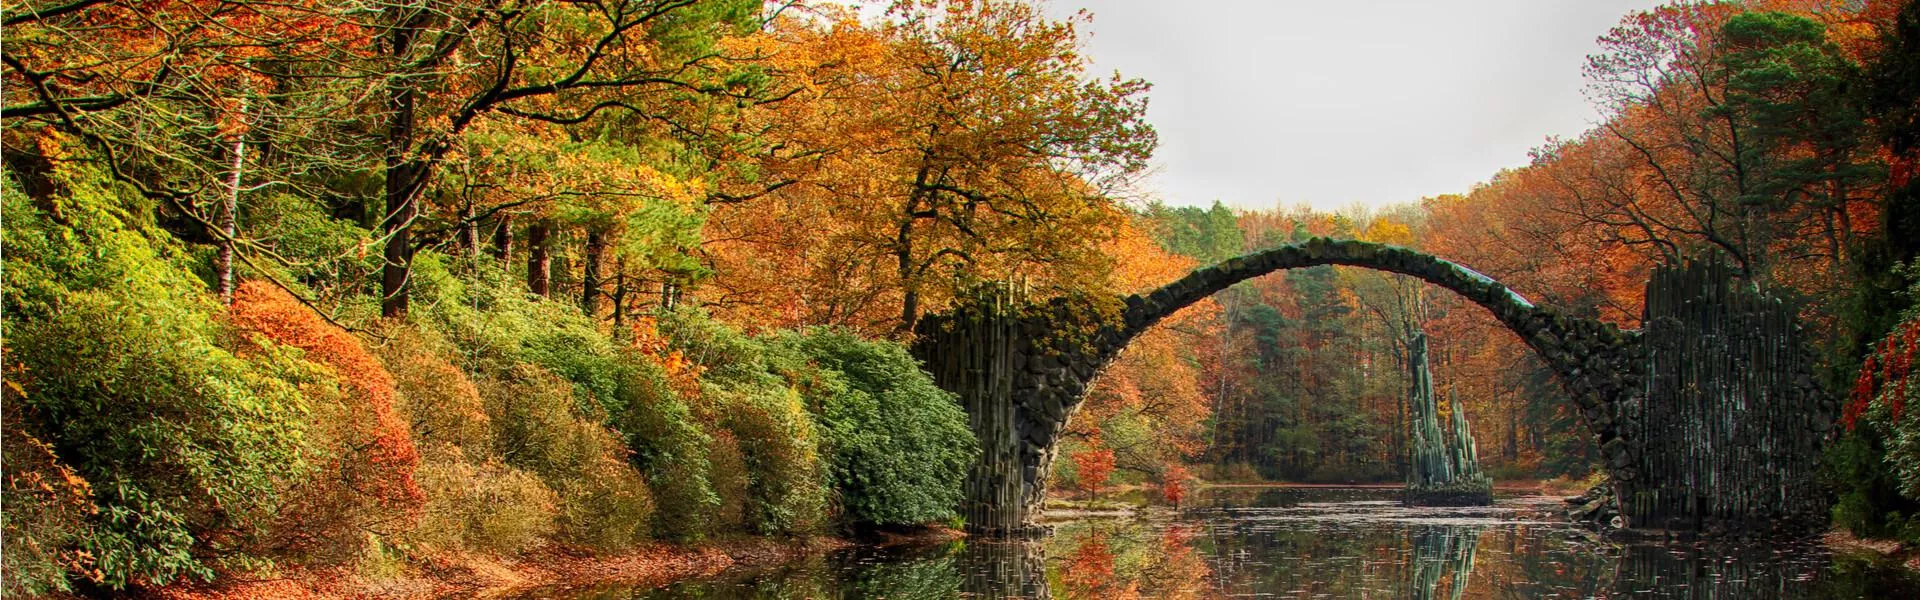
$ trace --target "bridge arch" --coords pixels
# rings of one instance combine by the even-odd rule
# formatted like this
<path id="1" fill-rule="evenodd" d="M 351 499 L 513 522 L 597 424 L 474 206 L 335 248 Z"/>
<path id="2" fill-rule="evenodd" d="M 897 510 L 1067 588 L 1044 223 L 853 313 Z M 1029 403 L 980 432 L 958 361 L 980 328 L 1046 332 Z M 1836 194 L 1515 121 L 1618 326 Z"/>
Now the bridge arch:
<path id="1" fill-rule="evenodd" d="M 1457 293 L 1488 310 L 1493 316 L 1535 350 L 1562 375 L 1572 374 L 1596 356 L 1603 360 L 1625 357 L 1606 356 L 1632 343 L 1636 333 L 1594 320 L 1563 317 L 1551 309 L 1538 307 L 1492 278 L 1453 262 L 1402 247 L 1360 241 L 1315 238 L 1300 244 L 1284 246 L 1233 258 L 1211 267 L 1203 268 L 1147 294 L 1126 298 L 1125 327 L 1113 342 L 1124 345 L 1166 317 L 1242 281 L 1283 270 L 1330 265 L 1350 266 L 1410 276 Z M 1592 370 L 1600 370 L 1609 365 L 1594 364 Z"/>
<path id="2" fill-rule="evenodd" d="M 1057 298 L 1040 305 L 993 294 L 921 320 L 913 349 L 940 386 L 959 395 L 982 447 L 982 457 L 966 481 L 963 514 L 970 529 L 988 534 L 1017 534 L 1033 530 L 1059 439 L 1096 377 L 1134 339 L 1170 315 L 1236 283 L 1281 270 L 1340 264 L 1410 276 L 1452 291 L 1485 308 L 1552 367 L 1583 416 L 1619 497 L 1633 499 L 1620 512 L 1634 518 L 1684 514 L 1698 521 L 1709 492 L 1678 489 L 1695 483 L 1694 475 L 1648 459 L 1647 398 L 1651 389 L 1666 405 L 1707 406 L 1698 399 L 1676 399 L 1676 394 L 1744 393 L 1805 414 L 1799 424 L 1818 423 L 1829 406 L 1806 374 L 1809 362 L 1792 326 L 1791 312 L 1751 291 L 1737 289 L 1723 270 L 1684 268 L 1665 292 L 1649 285 L 1649 308 L 1658 304 L 1674 314 L 1707 310 L 1706 330 L 1660 313 L 1645 319 L 1666 343 L 1647 345 L 1645 334 L 1533 304 L 1495 280 L 1463 266 L 1409 249 L 1361 241 L 1315 238 L 1305 242 L 1252 253 L 1197 270 L 1150 293 L 1124 297 L 1119 311 L 1094 300 Z M 1712 381 L 1679 380 L 1671 366 L 1700 360 L 1731 364 L 1727 357 L 1744 350 L 1670 341 L 1686 336 L 1742 340 L 1743 348 L 1791 347 L 1748 369 L 1792 371 L 1799 379 L 1745 383 L 1751 377 L 1720 375 Z M 1738 477 L 1740 490 L 1710 493 L 1747 495 L 1757 488 L 1806 497 L 1817 447 L 1797 448 L 1793 466 L 1766 474 Z M 1761 322 L 1774 340 L 1739 334 L 1748 322 Z M 1649 386 L 1650 366 L 1669 381 L 1662 386 Z M 1795 515 L 1824 511 L 1809 501 L 1795 508 Z M 1716 456 L 1694 470 L 1715 469 L 1724 461 Z M 1736 418 L 1717 413 L 1713 416 L 1737 429 Z M 1692 442 L 1667 438 L 1668 446 Z M 1739 318 L 1725 318 L 1732 305 Z"/>

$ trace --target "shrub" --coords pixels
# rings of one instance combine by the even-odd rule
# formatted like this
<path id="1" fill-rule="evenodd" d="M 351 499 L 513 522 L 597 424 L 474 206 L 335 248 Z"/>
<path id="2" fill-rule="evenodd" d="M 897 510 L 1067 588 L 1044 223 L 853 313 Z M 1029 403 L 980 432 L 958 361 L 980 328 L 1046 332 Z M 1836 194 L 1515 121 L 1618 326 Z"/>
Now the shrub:
<path id="1" fill-rule="evenodd" d="M 642 362 L 626 372 L 619 388 L 623 410 L 614 416 L 614 425 L 632 451 L 631 460 L 649 482 L 656 508 L 655 529 L 660 537 L 683 541 L 701 538 L 711 530 L 712 520 L 721 500 L 710 477 L 710 473 L 723 472 L 710 462 L 714 438 L 695 420 L 691 409 L 670 388 L 660 367 L 651 363 Z"/>
<path id="2" fill-rule="evenodd" d="M 649 539 L 653 529 L 654 501 L 646 480 L 625 460 L 614 460 L 609 457 L 594 462 L 590 470 L 561 490 L 560 525 L 560 538 L 567 542 L 603 552 L 614 552 L 630 549 Z"/>
<path id="3" fill-rule="evenodd" d="M 641 322 L 635 326 L 635 347 L 660 367 L 672 391 L 692 387 L 694 417 L 715 431 L 713 480 L 723 503 L 722 518 L 741 512 L 740 524 L 749 532 L 765 535 L 797 534 L 815 530 L 824 523 L 827 503 L 819 453 L 819 437 L 801 398 L 785 381 L 768 372 L 766 343 L 692 309 L 670 312 L 657 322 Z M 736 471 L 722 466 L 722 461 L 734 461 L 737 452 L 742 482 L 727 481 Z M 698 377 L 692 386 L 686 385 L 688 376 Z M 730 494 L 733 487 L 741 487 L 737 496 Z"/>
<path id="4" fill-rule="evenodd" d="M 279 502 L 284 483 L 300 476 L 307 465 L 301 454 L 305 400 L 278 370 L 298 367 L 284 353 L 270 355 L 277 360 L 249 363 L 223 347 L 213 305 L 192 273 L 171 261 L 181 253 L 152 240 L 167 238 L 130 219 L 149 210 L 136 195 L 102 184 L 99 174 L 56 170 L 63 194 L 41 200 L 62 213 L 56 222 L 10 187 L 4 194 L 4 331 L 9 381 L 17 386 L 17 428 L 7 432 L 40 441 L 77 479 L 91 482 L 92 504 L 77 530 L 69 512 L 16 512 L 9 494 L 8 532 L 28 531 L 40 544 L 39 557 L 91 555 L 91 570 L 66 562 L 68 576 L 93 580 L 113 589 L 137 583 L 164 583 L 186 576 L 208 577 L 224 553 L 214 548 L 254 537 L 263 516 Z M 43 477 L 65 473 L 56 466 L 33 470 Z M 14 552 L 20 538 L 8 535 L 9 557 L 26 558 Z M 43 569 L 40 585 L 64 586 Z"/>
<path id="5" fill-rule="evenodd" d="M 423 305 L 422 325 L 443 333 L 447 341 L 468 353 L 456 363 L 473 376 L 496 376 L 527 365 L 537 366 L 566 380 L 573 407 L 595 419 L 621 411 L 620 387 L 632 366 L 611 338 L 569 303 L 548 301 L 530 296 L 496 267 L 482 267 L 471 280 L 447 274 L 438 254 L 422 253 L 415 266 Z"/>
<path id="6" fill-rule="evenodd" d="M 708 479 L 716 500 L 700 518 L 705 527 L 700 535 L 725 532 L 744 531 L 747 524 L 747 505 L 750 486 L 748 466 L 739 441 L 730 431 L 722 430 L 714 432 L 709 438 L 708 457 L 711 468 Z M 682 534 L 678 537 L 688 537 Z"/>
<path id="7" fill-rule="evenodd" d="M 96 569 L 91 555 L 80 549 L 87 537 L 88 517 L 96 512 L 91 484 L 58 459 L 50 446 L 25 431 L 20 420 L 18 387 L 10 380 L 5 382 L 4 423 L 0 438 L 6 460 L 4 483 L 6 510 L 3 522 L 5 544 L 0 547 L 0 568 L 6 575 L 0 582 L 0 596 L 39 595 L 68 590 L 68 573 L 85 574 Z"/>
<path id="8" fill-rule="evenodd" d="M 519 365 L 502 378 L 482 380 L 480 390 L 495 433 L 492 446 L 507 463 L 534 473 L 558 494 L 558 534 L 563 541 L 605 550 L 632 547 L 647 538 L 654 510 L 653 495 L 646 487 L 646 481 L 628 464 L 629 450 L 612 431 L 574 411 L 569 381 L 534 365 Z"/>
<path id="9" fill-rule="evenodd" d="M 329 323 L 281 289 L 260 281 L 248 281 L 238 287 L 228 316 L 239 330 L 254 335 L 253 342 L 266 349 L 278 344 L 303 350 L 306 358 L 329 367 L 339 379 L 337 402 L 313 403 L 313 429 L 324 466 L 318 477 L 301 485 L 292 508 L 283 512 L 284 549 L 323 561 L 360 555 L 365 531 L 389 536 L 406 530 L 426 497 L 413 478 L 419 458 L 407 424 L 399 417 L 394 379 L 384 366 L 349 333 Z"/>
<path id="10" fill-rule="evenodd" d="M 374 350 L 393 379 L 398 396 L 395 404 L 401 419 L 408 424 L 414 438 L 419 445 L 451 444 L 473 453 L 485 453 L 491 437 L 491 422 L 480 399 L 477 388 L 464 372 L 442 356 L 453 352 L 438 336 L 413 327 L 401 326 L 386 331 L 387 342 Z"/>
<path id="11" fill-rule="evenodd" d="M 875 525 L 914 524 L 951 518 L 961 499 L 960 485 L 977 453 L 977 444 L 968 428 L 966 417 L 952 394 L 938 388 L 902 346 L 890 342 L 868 341 L 843 331 L 819 330 L 803 334 L 783 334 L 772 340 L 772 367 L 803 393 L 824 441 L 828 477 L 848 522 Z"/>
<path id="12" fill-rule="evenodd" d="M 817 448 L 819 443 L 812 423 L 798 395 L 790 389 L 775 385 L 739 386 L 735 391 L 710 390 L 707 395 L 720 399 L 719 404 L 724 407 L 724 425 L 739 447 L 747 478 L 745 501 L 745 520 L 748 531 L 762 535 L 803 533 L 817 529 L 825 520 L 826 497 Z"/>
<path id="13" fill-rule="evenodd" d="M 445 452 L 437 451 L 419 467 L 419 480 L 429 499 L 418 525 L 407 537 L 432 549 L 467 549 L 499 554 L 518 554 L 556 531 L 555 517 L 560 500 L 536 475 L 490 459 L 476 463 L 469 461 L 458 449 L 448 446 Z"/>

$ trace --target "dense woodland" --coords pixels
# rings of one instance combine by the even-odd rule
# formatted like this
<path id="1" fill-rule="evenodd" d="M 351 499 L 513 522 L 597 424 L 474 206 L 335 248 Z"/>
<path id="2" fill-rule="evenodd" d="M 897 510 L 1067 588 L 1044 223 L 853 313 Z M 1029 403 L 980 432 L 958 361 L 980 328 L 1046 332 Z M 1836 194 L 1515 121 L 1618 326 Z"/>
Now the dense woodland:
<path id="1" fill-rule="evenodd" d="M 1036 296 L 1145 291 L 1227 257 L 1321 235 L 1416 247 L 1487 273 L 1533 301 L 1635 328 L 1650 265 L 1713 252 L 1756 287 L 1801 305 L 1834 389 L 1851 397 L 1829 460 L 1838 524 L 1870 536 L 1920 538 L 1920 417 L 1905 409 L 1920 319 L 1913 307 L 1920 229 L 1920 7 L 1909 1 L 1769 0 L 1679 4 L 1624 16 L 1589 58 L 1589 95 L 1608 119 L 1466 193 L 1334 213 L 1166 205 L 1138 185 L 1156 146 L 1145 81 L 1092 71 L 1080 48 L 1090 14 L 1055 20 L 1030 0 L 900 0 L 883 11 L 753 0 L 349 0 L 23 0 L 4 12 L 4 410 L 6 591 L 108 590 L 323 565 L 386 573 L 451 553 L 510 555 L 550 546 L 598 553 L 737 535 L 793 536 L 950 521 L 974 447 L 964 414 L 903 349 L 914 323 L 982 285 L 1015 281 Z M 1237 285 L 1142 336 L 1102 377 L 1072 427 L 1056 477 L 1070 494 L 1144 483 L 1178 495 L 1188 478 L 1335 482 L 1398 479 L 1407 467 L 1408 342 L 1425 333 L 1442 411 L 1465 410 L 1496 478 L 1585 477 L 1592 443 L 1548 369 L 1479 307 L 1416 280 L 1323 266 Z"/>

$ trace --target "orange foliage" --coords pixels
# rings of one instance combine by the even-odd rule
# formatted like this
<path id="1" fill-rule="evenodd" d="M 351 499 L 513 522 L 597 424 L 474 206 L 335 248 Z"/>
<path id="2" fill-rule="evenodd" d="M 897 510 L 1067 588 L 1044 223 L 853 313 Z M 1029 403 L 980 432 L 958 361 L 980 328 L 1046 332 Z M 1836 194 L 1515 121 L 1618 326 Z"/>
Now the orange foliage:
<path id="1" fill-rule="evenodd" d="M 1187 494 L 1187 481 L 1192 477 L 1183 464 L 1172 463 L 1167 465 L 1161 474 L 1161 480 L 1160 493 L 1164 499 L 1178 508 Z"/>
<path id="2" fill-rule="evenodd" d="M 349 333 L 329 323 L 280 288 L 264 282 L 248 280 L 237 289 L 229 317 L 237 328 L 280 344 L 305 350 L 307 359 L 332 369 L 345 391 L 347 404 L 341 414 L 331 416 L 340 421 L 317 423 L 331 434 L 321 472 L 335 475 L 318 477 L 284 517 L 297 523 L 288 531 L 323 535 L 345 526 L 379 529 L 409 521 L 424 501 L 424 494 L 413 477 L 420 459 L 407 426 L 395 410 L 395 381 L 383 365 Z M 316 540 L 286 539 L 288 547 L 298 547 Z M 302 525 L 300 521 L 320 521 Z"/>
<path id="3" fill-rule="evenodd" d="M 659 332 L 657 319 L 651 316 L 637 318 L 631 327 L 632 345 L 638 352 L 663 368 L 667 375 L 670 386 L 680 397 L 689 399 L 698 397 L 700 390 L 699 378 L 705 371 L 705 367 L 690 360 L 679 350 L 671 348 L 669 341 Z"/>
<path id="4" fill-rule="evenodd" d="M 1130 447 L 1116 460 L 1133 468 L 1144 469 L 1167 460 L 1183 460 L 1197 455 L 1204 447 L 1205 422 L 1211 413 L 1211 400 L 1204 389 L 1213 337 L 1220 331 L 1220 304 L 1207 300 L 1180 311 L 1134 340 L 1123 354 L 1097 378 L 1081 411 L 1084 415 L 1071 422 L 1072 433 L 1085 439 L 1097 439 L 1104 424 L 1115 418 L 1143 419 L 1155 433 L 1152 447 Z M 1146 292 L 1186 275 L 1197 263 L 1191 259 L 1166 252 L 1135 225 L 1129 222 L 1103 247 L 1116 263 L 1111 277 L 1113 287 L 1128 293 Z"/>
<path id="5" fill-rule="evenodd" d="M 1156 560 L 1142 577 L 1149 585 L 1151 596 L 1158 598 L 1175 599 L 1212 597 L 1206 579 L 1212 572 L 1205 559 L 1194 546 L 1195 528 L 1185 525 L 1172 525 L 1165 530 L 1158 541 L 1158 546 L 1152 556 Z"/>
<path id="6" fill-rule="evenodd" d="M 1110 548 L 1106 534 L 1092 531 L 1073 551 L 1063 569 L 1062 579 L 1066 587 L 1066 597 L 1072 599 L 1087 599 L 1098 598 L 1104 600 L 1138 598 L 1137 583 L 1116 578 L 1114 554 Z"/>
<path id="7" fill-rule="evenodd" d="M 1076 467 L 1077 481 L 1080 488 L 1090 494 L 1097 495 L 1109 480 L 1115 468 L 1114 454 L 1111 449 L 1086 450 L 1076 454 L 1072 458 Z"/>

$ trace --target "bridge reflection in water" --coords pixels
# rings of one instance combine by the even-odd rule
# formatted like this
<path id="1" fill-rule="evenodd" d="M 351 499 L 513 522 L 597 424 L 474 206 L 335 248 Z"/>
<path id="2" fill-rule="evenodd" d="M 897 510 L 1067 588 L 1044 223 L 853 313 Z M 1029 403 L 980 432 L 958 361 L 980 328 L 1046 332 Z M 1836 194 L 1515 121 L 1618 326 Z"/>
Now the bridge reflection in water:
<path id="1" fill-rule="evenodd" d="M 740 572 L 657 590 L 620 589 L 548 590 L 526 597 L 565 600 L 692 599 L 849 599 L 1044 598 L 1052 600 L 1123 600 L 1127 598 L 1369 598 L 1373 599 L 1642 598 L 1753 600 L 1836 598 L 1920 598 L 1920 581 L 1898 566 L 1833 556 L 1821 548 L 1750 544 L 1703 548 L 1674 544 L 1612 545 L 1560 522 L 1558 499 L 1503 499 L 1498 506 L 1479 508 L 1407 508 L 1393 501 L 1397 490 L 1340 489 L 1203 490 L 1178 519 L 1163 509 L 1138 519 L 1090 519 L 1057 523 L 1052 537 L 1021 541 L 964 541 L 930 547 L 861 548 L 780 567 Z"/>

